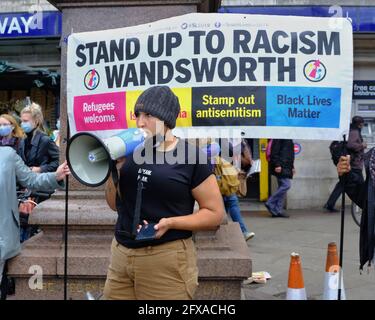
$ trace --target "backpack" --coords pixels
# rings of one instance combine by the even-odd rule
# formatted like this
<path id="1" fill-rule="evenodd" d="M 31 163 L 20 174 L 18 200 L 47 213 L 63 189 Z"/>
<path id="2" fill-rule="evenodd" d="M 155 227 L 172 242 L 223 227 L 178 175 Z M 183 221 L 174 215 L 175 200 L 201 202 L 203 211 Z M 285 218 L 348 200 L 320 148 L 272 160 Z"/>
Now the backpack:
<path id="1" fill-rule="evenodd" d="M 229 162 L 219 156 L 216 156 L 215 159 L 214 173 L 216 176 L 217 181 L 220 191 L 223 196 L 229 196 L 238 192 L 240 182 L 238 178 L 238 172 L 236 168 Z"/>
<path id="2" fill-rule="evenodd" d="M 272 146 L 273 139 L 270 139 L 267 144 L 266 149 L 266 160 L 269 162 L 271 158 Z"/>
<path id="3" fill-rule="evenodd" d="M 332 141 L 331 145 L 330 143 L 329 149 L 331 154 L 331 158 L 335 166 L 337 166 L 338 163 L 341 156 L 342 156 L 342 152 L 344 147 L 344 142 L 342 141 Z"/>

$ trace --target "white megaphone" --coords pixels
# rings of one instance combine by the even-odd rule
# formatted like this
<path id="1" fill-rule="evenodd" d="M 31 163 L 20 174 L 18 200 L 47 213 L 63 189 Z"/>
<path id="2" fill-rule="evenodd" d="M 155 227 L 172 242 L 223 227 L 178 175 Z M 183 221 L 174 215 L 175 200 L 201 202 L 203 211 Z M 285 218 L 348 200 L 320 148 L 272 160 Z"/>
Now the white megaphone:
<path id="1" fill-rule="evenodd" d="M 66 154 L 68 165 L 73 176 L 81 183 L 87 186 L 94 187 L 102 185 L 108 178 L 112 170 L 115 160 L 128 155 L 132 153 L 138 145 L 144 142 L 146 135 L 144 130 L 136 128 L 127 129 L 114 136 L 105 139 L 101 139 L 91 133 L 85 132 L 78 133 L 71 138 L 68 143 Z"/>

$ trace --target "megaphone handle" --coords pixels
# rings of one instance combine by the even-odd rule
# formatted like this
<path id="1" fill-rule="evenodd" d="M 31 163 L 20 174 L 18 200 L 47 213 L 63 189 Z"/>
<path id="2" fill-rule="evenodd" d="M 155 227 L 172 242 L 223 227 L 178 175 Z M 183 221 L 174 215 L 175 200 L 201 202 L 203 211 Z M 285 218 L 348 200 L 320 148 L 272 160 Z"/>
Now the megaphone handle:
<path id="1" fill-rule="evenodd" d="M 132 235 L 136 237 L 137 233 L 138 226 L 140 222 L 140 218 L 142 199 L 142 194 L 143 184 L 140 177 L 139 181 L 138 179 L 137 189 L 136 200 L 134 217 L 133 220 L 133 224 Z"/>
<path id="2" fill-rule="evenodd" d="M 342 157 L 343 156 L 347 156 L 348 154 L 347 143 L 346 136 L 344 133 L 343 138 L 343 144 L 341 152 Z"/>
<path id="3" fill-rule="evenodd" d="M 111 165 L 111 173 L 113 182 L 116 188 L 116 191 L 118 186 L 119 181 L 119 177 L 116 165 L 116 161 L 112 160 Z"/>

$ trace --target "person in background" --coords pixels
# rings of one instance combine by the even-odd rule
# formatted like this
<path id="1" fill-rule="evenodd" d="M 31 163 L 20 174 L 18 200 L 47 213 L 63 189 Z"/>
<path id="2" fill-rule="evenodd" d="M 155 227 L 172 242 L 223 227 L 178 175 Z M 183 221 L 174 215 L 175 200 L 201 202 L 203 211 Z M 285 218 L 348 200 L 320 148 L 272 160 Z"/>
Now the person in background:
<path id="1" fill-rule="evenodd" d="M 21 249 L 20 240 L 20 234 L 17 196 L 16 185 L 17 182 L 24 187 L 40 190 L 49 190 L 63 187 L 62 181 L 66 175 L 70 174 L 69 168 L 66 162 L 59 166 L 56 172 L 51 173 L 37 174 L 29 169 L 22 160 L 10 146 L 2 146 L 0 149 L 0 206 L 0 282 L 1 284 L 0 288 L 2 299 L 7 294 L 5 276 L 2 282 L 4 267 L 6 270 L 6 261 L 11 258 L 19 254 Z"/>
<path id="2" fill-rule="evenodd" d="M 242 153 L 243 149 L 241 148 L 241 152 L 237 152 L 237 146 L 233 147 L 233 144 L 227 139 L 220 139 L 221 144 L 214 142 L 206 146 L 204 151 L 213 165 L 213 172 L 215 172 L 215 166 L 223 164 L 225 160 L 226 166 L 230 166 L 229 170 L 238 173 L 238 171 L 228 160 L 221 158 L 220 161 L 217 161 L 221 154 L 221 148 L 224 144 L 224 148 L 228 148 L 229 152 L 229 157 L 233 158 L 241 154 L 241 158 L 240 160 L 242 165 Z M 230 216 L 233 222 L 239 223 L 242 233 L 246 242 L 251 239 L 255 236 L 255 233 L 249 231 L 244 221 L 242 216 L 238 197 L 235 192 L 231 194 L 227 195 L 223 194 L 221 189 L 224 204 L 226 211 Z M 245 163 L 251 165 L 251 159 L 244 159 Z M 216 170 L 218 172 L 224 170 Z"/>
<path id="3" fill-rule="evenodd" d="M 364 126 L 364 119 L 359 116 L 353 116 L 351 125 L 350 129 L 347 146 L 348 151 L 350 155 L 351 163 L 351 168 L 352 172 L 362 178 L 364 182 L 363 172 L 364 164 L 364 158 L 365 150 L 367 147 L 366 141 L 365 143 L 362 136 L 362 130 Z"/>
<path id="4" fill-rule="evenodd" d="M 251 239 L 255 236 L 255 233 L 249 231 L 243 219 L 240 208 L 238 196 L 234 193 L 228 196 L 223 195 L 223 199 L 226 211 L 230 216 L 232 220 L 233 221 L 239 223 L 242 232 L 244 237 L 245 241 L 247 241 Z"/>
<path id="5" fill-rule="evenodd" d="M 20 142 L 18 153 L 26 164 L 35 172 L 39 173 L 48 172 L 52 172 L 57 169 L 59 162 L 59 150 L 55 143 L 48 137 L 44 131 L 43 121 L 43 115 L 40 105 L 33 103 L 21 111 L 21 127 L 27 136 Z"/>
<path id="6" fill-rule="evenodd" d="M 364 265 L 367 263 L 369 269 L 372 263 L 374 263 L 375 235 L 375 148 L 371 148 L 368 152 L 364 154 L 364 164 L 366 171 L 366 180 L 362 179 L 358 174 L 354 172 L 351 166 L 351 155 L 341 157 L 337 165 L 337 172 L 341 180 L 346 175 L 344 179 L 345 191 L 350 198 L 362 209 L 360 228 L 359 245 L 360 270 L 363 270 Z"/>
<path id="7" fill-rule="evenodd" d="M 52 134 L 51 135 L 52 142 L 53 140 L 57 146 L 60 147 L 60 119 L 58 119 L 56 123 L 56 130 L 53 130 Z"/>
<path id="8" fill-rule="evenodd" d="M 0 146 L 9 146 L 16 150 L 17 150 L 20 142 L 24 137 L 24 134 L 22 130 L 15 119 L 10 115 L 8 114 L 3 114 L 1 115 L 0 116 Z"/>
<path id="9" fill-rule="evenodd" d="M 55 143 L 49 138 L 44 131 L 44 117 L 40 106 L 33 102 L 31 105 L 24 108 L 21 112 L 21 127 L 27 136 L 19 143 L 18 153 L 27 166 L 29 166 L 33 172 L 40 173 L 55 172 L 59 164 L 59 150 Z M 21 212 L 21 242 L 27 240 L 33 233 L 28 223 L 29 212 Z M 49 198 L 49 196 L 39 196 L 33 199 L 37 204 Z M 51 190 L 48 194 L 52 194 L 55 190 Z"/>
<path id="10" fill-rule="evenodd" d="M 358 177 L 357 181 L 360 183 L 364 182 L 363 172 L 362 174 L 364 163 L 364 152 L 367 146 L 363 139 L 361 132 L 364 126 L 364 119 L 359 116 L 354 116 L 351 123 L 347 145 L 347 150 L 350 156 L 351 160 L 351 170 L 352 174 L 356 174 Z M 329 212 L 339 212 L 335 207 L 336 202 L 342 193 L 342 184 L 338 181 L 336 185 L 331 193 L 326 203 L 323 207 L 325 209 Z"/>
<path id="11" fill-rule="evenodd" d="M 266 207 L 273 217 L 289 218 L 289 214 L 283 213 L 283 207 L 287 192 L 291 186 L 291 180 L 295 174 L 294 163 L 294 144 L 292 140 L 288 139 L 273 139 L 271 152 L 270 165 L 271 174 L 276 176 L 278 184 L 278 188 L 276 192 L 271 196 L 265 204 Z"/>
<path id="12" fill-rule="evenodd" d="M 251 167 L 253 163 L 252 152 L 251 148 L 249 144 L 246 139 L 242 138 L 241 141 L 241 170 L 243 173 L 247 173 Z"/>

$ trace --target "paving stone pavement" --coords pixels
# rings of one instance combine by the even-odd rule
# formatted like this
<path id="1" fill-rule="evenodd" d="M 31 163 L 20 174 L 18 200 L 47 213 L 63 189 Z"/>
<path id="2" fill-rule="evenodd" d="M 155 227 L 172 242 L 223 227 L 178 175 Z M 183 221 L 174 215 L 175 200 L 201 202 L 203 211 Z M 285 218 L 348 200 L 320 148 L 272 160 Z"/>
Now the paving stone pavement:
<path id="1" fill-rule="evenodd" d="M 243 211 L 243 216 L 250 231 L 255 232 L 255 237 L 248 241 L 249 248 L 253 264 L 253 272 L 260 271 L 268 271 L 272 277 L 266 284 L 253 284 L 243 285 L 242 300 L 262 300 L 285 299 L 287 286 L 290 257 L 291 252 L 300 253 L 307 296 L 309 300 L 321 300 L 323 295 L 324 275 L 328 242 L 336 242 L 339 251 L 341 213 L 327 213 L 322 210 L 288 210 L 289 219 L 277 218 L 271 218 L 267 211 Z M 354 223 L 348 207 L 345 217 L 345 227 L 343 263 L 344 284 L 347 300 L 370 300 L 375 299 L 375 270 L 372 266 L 368 273 L 367 267 L 361 275 L 359 269 L 359 227 Z"/>

